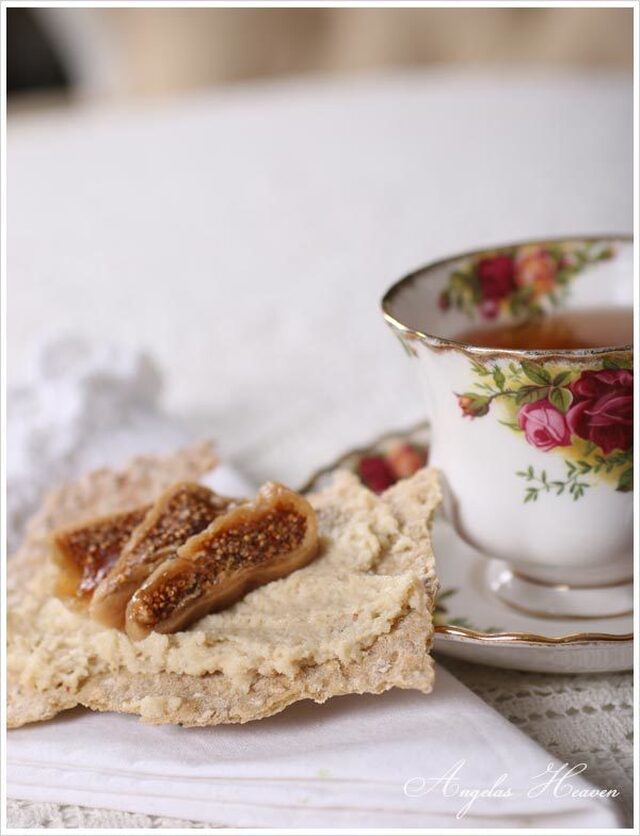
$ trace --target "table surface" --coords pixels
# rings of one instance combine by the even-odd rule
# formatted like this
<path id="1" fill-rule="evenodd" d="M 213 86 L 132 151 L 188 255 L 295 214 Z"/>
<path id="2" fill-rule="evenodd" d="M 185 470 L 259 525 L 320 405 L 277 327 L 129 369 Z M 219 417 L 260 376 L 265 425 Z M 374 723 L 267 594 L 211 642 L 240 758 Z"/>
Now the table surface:
<path id="1" fill-rule="evenodd" d="M 400 275 L 426 261 L 473 247 L 549 235 L 626 232 L 632 229 L 632 89 L 629 81 L 617 76 L 486 75 L 435 72 L 244 85 L 169 101 L 153 101 L 107 109 L 73 109 L 11 117 L 8 132 L 9 380 L 25 380 L 35 344 L 51 335 L 72 334 L 145 347 L 166 371 L 166 407 L 218 441 L 223 455 L 256 481 L 273 477 L 295 485 L 337 454 L 392 428 L 410 426 L 424 416 L 409 364 L 382 322 L 378 302 L 383 290 Z M 631 808 L 631 675 L 572 677 L 500 671 L 450 662 L 456 675 L 561 759 L 589 762 L 587 777 L 602 786 L 618 788 L 627 817 Z M 9 816 L 13 826 L 146 826 L 167 824 L 149 817 L 12 801 Z"/>

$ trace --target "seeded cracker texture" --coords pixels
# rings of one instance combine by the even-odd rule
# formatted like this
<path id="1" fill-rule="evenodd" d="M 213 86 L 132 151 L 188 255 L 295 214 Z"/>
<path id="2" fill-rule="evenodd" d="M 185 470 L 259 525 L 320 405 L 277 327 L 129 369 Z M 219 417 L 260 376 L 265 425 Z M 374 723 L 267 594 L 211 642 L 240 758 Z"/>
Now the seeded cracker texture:
<path id="1" fill-rule="evenodd" d="M 197 726 L 245 722 L 273 715 L 299 699 L 312 699 L 320 704 L 333 696 L 351 693 L 380 693 L 394 687 L 431 691 L 434 667 L 429 654 L 433 631 L 431 616 L 437 585 L 429 530 L 433 513 L 441 498 L 436 472 L 426 468 L 375 497 L 350 473 L 338 473 L 329 488 L 307 497 L 317 512 L 321 546 L 319 557 L 311 565 L 254 592 L 226 612 L 207 616 L 188 630 L 171 637 L 154 635 L 134 646 L 118 631 L 105 629 L 51 599 L 56 573 L 48 552 L 48 536 L 54 528 L 149 502 L 173 481 L 196 480 L 215 465 L 215 456 L 208 445 L 199 445 L 166 458 L 139 458 L 123 473 L 101 470 L 53 492 L 30 522 L 24 545 L 9 563 L 8 727 L 15 727 L 49 718 L 79 704 L 95 710 L 137 713 L 146 722 Z M 292 616 L 269 602 L 286 602 L 288 596 L 303 596 L 317 584 L 318 610 L 309 609 L 309 598 L 300 597 L 307 608 L 295 630 L 282 632 L 278 619 Z M 272 646 L 265 641 L 261 659 L 243 630 L 255 623 L 256 613 L 274 634 Z M 350 590 L 367 589 L 370 597 L 351 609 L 343 602 L 333 614 L 330 606 L 341 589 L 349 605 Z M 54 637 L 47 633 L 47 613 L 50 608 L 64 621 Z M 56 677 L 41 679 L 50 664 L 55 664 Z M 306 631 L 303 655 L 295 656 L 301 646 L 298 631 Z M 394 605 L 381 612 L 394 589 Z M 314 647 L 314 625 L 318 625 L 318 646 Z M 199 651 L 193 657 L 181 658 L 195 648 Z M 321 630 L 329 631 L 323 644 L 320 639 Z M 224 657 L 225 642 L 233 651 Z M 242 656 L 243 641 L 250 649 Z"/>

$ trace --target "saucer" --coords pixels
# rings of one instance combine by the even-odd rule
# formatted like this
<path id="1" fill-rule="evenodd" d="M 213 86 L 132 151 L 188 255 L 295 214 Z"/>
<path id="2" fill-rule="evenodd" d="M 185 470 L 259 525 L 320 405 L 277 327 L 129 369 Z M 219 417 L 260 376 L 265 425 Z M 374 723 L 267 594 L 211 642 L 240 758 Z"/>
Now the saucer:
<path id="1" fill-rule="evenodd" d="M 633 614 L 603 618 L 567 618 L 541 617 L 514 609 L 498 597 L 492 588 L 494 579 L 501 570 L 499 561 L 489 560 L 459 538 L 451 526 L 441 517 L 436 517 L 433 528 L 433 541 L 440 587 L 436 608 L 434 650 L 443 654 L 480 664 L 531 671 L 566 673 L 591 673 L 627 670 L 633 667 Z M 303 492 L 317 489 L 327 483 L 335 470 L 347 468 L 356 472 L 362 457 L 378 455 L 403 443 L 428 454 L 429 424 L 424 423 L 409 430 L 387 434 L 364 447 L 348 451 L 333 462 L 317 471 L 302 488 Z"/>

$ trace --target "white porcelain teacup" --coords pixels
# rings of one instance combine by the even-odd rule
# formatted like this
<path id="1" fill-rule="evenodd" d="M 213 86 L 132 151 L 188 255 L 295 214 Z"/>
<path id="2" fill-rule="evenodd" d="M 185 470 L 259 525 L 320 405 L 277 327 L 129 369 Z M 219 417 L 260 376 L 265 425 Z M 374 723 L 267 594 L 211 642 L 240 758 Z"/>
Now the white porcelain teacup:
<path id="1" fill-rule="evenodd" d="M 633 351 L 631 345 L 565 350 L 492 349 L 457 341 L 455 336 L 480 325 L 526 321 L 533 313 L 543 316 L 549 311 L 633 307 L 633 244 L 625 237 L 587 237 L 496 247 L 446 259 L 422 268 L 397 282 L 382 299 L 384 316 L 417 366 L 427 394 L 432 433 L 431 462 L 444 474 L 445 512 L 460 536 L 490 558 L 487 578 L 492 588 L 512 605 L 541 615 L 600 616 L 621 614 L 633 609 Z"/>

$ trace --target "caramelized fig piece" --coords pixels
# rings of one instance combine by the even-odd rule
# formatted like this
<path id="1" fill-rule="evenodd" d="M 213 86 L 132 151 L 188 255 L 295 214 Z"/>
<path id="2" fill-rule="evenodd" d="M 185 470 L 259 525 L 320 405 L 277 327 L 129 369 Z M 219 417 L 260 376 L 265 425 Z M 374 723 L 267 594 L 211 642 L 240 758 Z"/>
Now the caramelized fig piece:
<path id="1" fill-rule="evenodd" d="M 277 483 L 267 483 L 260 490 L 255 500 L 231 510 L 216 520 L 203 532 L 193 537 L 177 550 L 176 556 L 162 564 L 134 594 L 127 608 L 126 630 L 130 638 L 138 641 L 152 632 L 173 633 L 207 614 L 230 606 L 256 587 L 285 576 L 309 563 L 317 554 L 318 540 L 316 515 L 309 503 L 301 496 Z"/>
<path id="2" fill-rule="evenodd" d="M 52 534 L 51 541 L 53 558 L 60 568 L 56 589 L 57 596 L 65 598 L 81 607 L 88 603 L 94 590 L 116 562 L 135 528 L 142 522 L 150 506 L 144 506 L 120 513 L 94 519 L 75 526 L 59 530 Z"/>
<path id="3" fill-rule="evenodd" d="M 234 504 L 233 500 L 220 496 L 205 486 L 186 482 L 172 485 L 160 496 L 148 512 L 140 525 L 133 533 L 114 565 L 95 591 L 90 606 L 90 615 L 108 627 L 124 628 L 126 607 L 135 590 L 148 578 L 151 573 L 191 537 L 207 528 L 212 521 Z"/>

